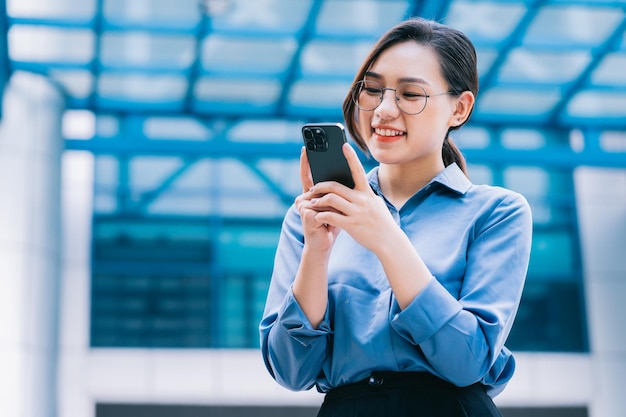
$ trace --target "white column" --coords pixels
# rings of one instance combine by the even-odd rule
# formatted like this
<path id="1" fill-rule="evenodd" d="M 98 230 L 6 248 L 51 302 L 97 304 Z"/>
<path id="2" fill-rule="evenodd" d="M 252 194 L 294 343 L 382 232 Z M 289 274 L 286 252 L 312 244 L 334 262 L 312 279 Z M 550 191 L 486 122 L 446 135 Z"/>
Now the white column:
<path id="1" fill-rule="evenodd" d="M 91 248 L 91 233 L 93 210 L 93 189 L 94 158 L 91 153 L 79 151 L 66 151 L 63 156 L 62 169 L 62 227 L 64 240 L 63 249 L 60 321 L 58 397 L 59 401 L 59 417 L 95 417 L 95 400 L 92 392 L 89 338 L 90 316 Z M 110 371 L 119 373 L 122 367 L 114 363 Z M 100 380 L 102 375 L 95 375 L 95 380 Z"/>
<path id="2" fill-rule="evenodd" d="M 6 88 L 3 103 L 3 113 L 0 128 L 0 415 L 20 417 L 50 417 L 56 415 L 56 388 L 59 274 L 60 268 L 60 161 L 63 144 L 61 136 L 61 120 L 64 103 L 62 96 L 45 78 L 25 73 L 15 73 Z"/>
<path id="3" fill-rule="evenodd" d="M 626 292 L 626 170 L 620 169 L 578 168 L 575 174 L 578 212 L 583 255 L 585 283 L 585 292 L 590 343 L 592 373 L 593 377 L 590 410 L 590 417 L 599 417 L 623 415 L 626 405 L 626 397 L 623 390 L 626 385 L 626 310 L 625 306 Z"/>

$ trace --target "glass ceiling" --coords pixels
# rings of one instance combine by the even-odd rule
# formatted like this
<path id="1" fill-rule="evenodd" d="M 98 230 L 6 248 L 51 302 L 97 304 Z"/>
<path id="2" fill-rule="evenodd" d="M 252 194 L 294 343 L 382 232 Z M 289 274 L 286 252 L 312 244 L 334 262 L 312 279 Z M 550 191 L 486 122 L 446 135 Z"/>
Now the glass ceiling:
<path id="1" fill-rule="evenodd" d="M 67 96 L 69 108 L 104 113 L 191 115 L 205 118 L 338 119 L 341 101 L 356 69 L 376 37 L 393 24 L 410 15 L 432 16 L 466 32 L 476 45 L 479 54 L 481 87 L 477 109 L 473 117 L 475 123 L 522 124 L 527 127 L 590 127 L 622 130 L 626 125 L 626 0 L 601 1 L 565 0 L 540 1 L 522 0 L 481 1 L 335 0 L 0 0 L 0 5 L 6 1 L 6 17 L 0 25 L 7 33 L 8 56 L 0 59 L 3 74 L 21 70 L 44 74 L 60 85 Z"/>
<path id="2" fill-rule="evenodd" d="M 463 30 L 473 40 L 479 55 L 480 90 L 476 109 L 469 124 L 454 137 L 470 162 L 473 181 L 507 186 L 526 194 L 533 208 L 538 246 L 531 275 L 539 281 L 578 279 L 580 271 L 571 172 L 579 164 L 626 168 L 626 0 L 482 0 L 0 0 L 0 53 L 0 92 L 11 74 L 22 71 L 40 74 L 54 82 L 66 95 L 67 110 L 63 125 L 66 148 L 87 150 L 94 154 L 94 235 L 105 239 L 130 229 L 141 238 L 157 236 L 151 244 L 175 242 L 189 231 L 208 237 L 218 250 L 209 273 L 219 277 L 220 267 L 253 266 L 262 289 L 268 276 L 242 249 L 250 249 L 260 261 L 270 262 L 280 219 L 301 188 L 297 174 L 301 124 L 306 121 L 341 121 L 341 103 L 359 64 L 377 38 L 392 25 L 409 16 L 426 16 Z M 110 273 L 109 267 L 128 269 L 125 263 L 136 252 L 119 251 L 106 265 L 94 261 L 94 275 Z M 554 287 L 534 287 L 534 305 L 554 307 Z M 579 300 L 575 284 L 572 297 L 562 299 Z M 529 316 L 525 323 L 537 323 L 536 316 Z"/>

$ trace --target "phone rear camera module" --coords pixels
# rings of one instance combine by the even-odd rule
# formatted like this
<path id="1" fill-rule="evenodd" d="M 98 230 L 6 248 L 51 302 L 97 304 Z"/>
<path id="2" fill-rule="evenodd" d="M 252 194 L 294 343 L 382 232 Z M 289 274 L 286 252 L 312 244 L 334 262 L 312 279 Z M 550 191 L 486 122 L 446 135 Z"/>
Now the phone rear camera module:
<path id="1" fill-rule="evenodd" d="M 322 152 L 327 151 L 329 147 L 325 132 L 323 129 L 315 127 L 308 127 L 303 129 L 303 135 L 305 142 L 306 149 L 310 151 L 315 151 Z"/>
<path id="2" fill-rule="evenodd" d="M 315 129 L 314 134 L 315 143 L 318 145 L 321 145 L 325 143 L 326 141 L 326 139 L 324 131 L 321 129 Z"/>

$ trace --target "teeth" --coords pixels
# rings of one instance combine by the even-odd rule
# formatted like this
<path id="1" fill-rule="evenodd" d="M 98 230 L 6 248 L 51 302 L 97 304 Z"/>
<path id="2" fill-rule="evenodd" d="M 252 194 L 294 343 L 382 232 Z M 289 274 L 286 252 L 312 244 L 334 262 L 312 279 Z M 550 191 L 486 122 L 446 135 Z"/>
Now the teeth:
<path id="1" fill-rule="evenodd" d="M 388 129 L 379 129 L 377 128 L 373 130 L 377 133 L 375 134 L 377 134 L 381 136 L 397 136 L 402 135 L 405 133 L 404 132 Z"/>

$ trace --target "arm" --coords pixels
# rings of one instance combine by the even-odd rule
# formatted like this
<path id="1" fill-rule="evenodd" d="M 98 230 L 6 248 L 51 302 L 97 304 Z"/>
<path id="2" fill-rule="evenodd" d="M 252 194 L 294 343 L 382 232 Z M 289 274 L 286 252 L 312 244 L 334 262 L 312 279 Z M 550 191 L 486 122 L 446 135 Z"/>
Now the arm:
<path id="1" fill-rule="evenodd" d="M 300 161 L 300 174 L 304 192 L 296 198 L 295 206 L 290 209 L 285 218 L 275 259 L 274 268 L 263 319 L 260 326 L 262 351 L 266 365 L 271 374 L 279 383 L 293 390 L 308 389 L 315 383 L 327 355 L 330 330 L 328 322 L 328 280 L 327 275 L 328 261 L 333 244 L 338 233 L 338 229 L 315 220 L 316 212 L 311 209 L 311 200 L 316 196 L 309 191 L 313 185 L 306 155 L 303 148 Z"/>
<path id="2" fill-rule="evenodd" d="M 319 207 L 318 220 L 344 230 L 363 246 L 374 252 L 381 262 L 397 302 L 397 312 L 391 323 L 392 328 L 402 337 L 419 348 L 417 355 L 422 355 L 436 373 L 461 387 L 482 380 L 497 380 L 500 372 L 511 372 L 509 356 L 503 353 L 503 347 L 518 308 L 529 259 L 532 225 L 529 206 L 521 195 L 510 192 L 476 215 L 473 234 L 469 239 L 465 256 L 465 275 L 458 278 L 463 283 L 459 294 L 452 295 L 431 273 L 410 240 L 398 226 L 381 199 L 371 190 L 353 150 L 344 144 L 344 151 L 352 170 L 355 186 L 354 191 L 331 183 L 319 183 L 313 188 L 321 197 L 312 203 L 313 208 Z"/>
<path id="3" fill-rule="evenodd" d="M 299 262 L 304 250 L 303 236 L 298 231 L 300 219 L 297 211 L 293 206 L 286 215 L 277 249 L 272 277 L 269 289 L 264 313 L 260 326 L 261 349 L 265 364 L 272 377 L 280 384 L 292 390 L 311 389 L 321 370 L 327 356 L 330 334 L 326 306 L 318 326 L 313 326 L 295 297 L 292 289 L 295 277 L 299 269 Z"/>
<path id="4" fill-rule="evenodd" d="M 420 348 L 427 361 L 443 377 L 460 386 L 468 385 L 478 381 L 494 382 L 507 366 L 511 366 L 506 355 L 502 355 L 504 344 L 512 325 L 520 300 L 529 260 L 532 224 L 529 206 L 520 195 L 511 195 L 488 213 L 484 214 L 485 220 L 468 244 L 466 269 L 458 301 L 435 279 L 418 295 L 408 307 L 395 316 L 391 327 L 403 337 Z"/>

